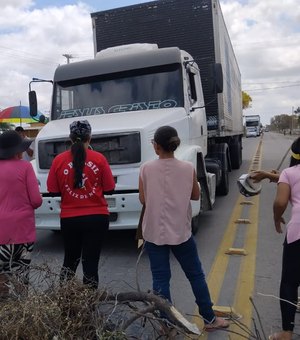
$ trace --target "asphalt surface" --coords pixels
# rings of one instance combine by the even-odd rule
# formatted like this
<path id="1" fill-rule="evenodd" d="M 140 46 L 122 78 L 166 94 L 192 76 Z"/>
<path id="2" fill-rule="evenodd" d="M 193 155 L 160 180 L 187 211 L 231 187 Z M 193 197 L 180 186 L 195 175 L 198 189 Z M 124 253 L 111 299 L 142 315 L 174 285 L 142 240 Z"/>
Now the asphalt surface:
<path id="1" fill-rule="evenodd" d="M 278 297 L 281 268 L 281 258 L 284 235 L 277 234 L 274 230 L 272 215 L 272 206 L 276 188 L 275 184 L 264 181 L 262 191 L 254 205 L 251 225 L 232 226 L 232 219 L 234 212 L 238 208 L 241 197 L 236 182 L 240 175 L 249 171 L 258 147 L 260 138 L 244 138 L 243 143 L 243 163 L 240 169 L 232 171 L 230 175 L 230 193 L 224 197 L 217 197 L 213 211 L 204 213 L 201 218 L 199 230 L 195 236 L 201 260 L 211 289 L 217 297 L 214 303 L 219 306 L 232 307 L 238 315 L 242 316 L 240 322 L 248 324 L 250 319 L 250 327 L 253 331 L 253 319 L 259 330 L 262 337 L 280 329 L 281 322 Z M 136 290 L 138 281 L 141 289 L 145 291 L 151 289 L 151 276 L 148 260 L 145 253 L 141 258 L 137 268 L 136 264 L 139 253 L 136 246 L 135 235 L 134 231 L 109 232 L 108 238 L 103 248 L 99 267 L 100 279 L 100 285 L 114 291 L 123 291 Z M 63 258 L 63 248 L 60 234 L 49 231 L 38 231 L 38 237 L 33 256 L 33 264 L 47 263 L 55 270 L 59 271 Z M 177 309 L 190 320 L 198 320 L 194 316 L 197 312 L 190 286 L 176 261 L 172 257 L 172 272 L 171 287 L 173 302 Z M 259 165 L 263 169 L 273 169 L 277 167 L 286 151 L 291 144 L 294 136 L 285 136 L 267 131 L 263 137 Z M 220 264 L 224 256 L 222 252 L 222 244 L 231 237 L 227 230 L 235 230 L 234 247 L 243 248 L 247 245 L 251 251 L 247 256 L 230 256 L 226 268 Z M 239 328 L 232 328 L 243 335 L 236 335 L 230 332 L 219 331 L 211 334 L 202 336 L 201 339 L 237 339 L 250 338 Z M 296 314 L 296 333 L 300 334 L 300 314 Z M 247 214 L 252 208 L 248 206 L 244 212 L 243 218 L 248 218 Z M 289 161 L 287 156 L 281 168 L 287 167 Z M 253 306 L 249 301 L 251 295 L 257 312 L 253 311 Z M 77 276 L 82 277 L 82 268 L 78 268 Z M 248 301 L 242 303 L 241 298 Z M 219 284 L 218 294 L 215 293 Z M 287 220 L 289 211 L 285 214 Z M 296 334 L 295 339 L 300 339 Z"/>

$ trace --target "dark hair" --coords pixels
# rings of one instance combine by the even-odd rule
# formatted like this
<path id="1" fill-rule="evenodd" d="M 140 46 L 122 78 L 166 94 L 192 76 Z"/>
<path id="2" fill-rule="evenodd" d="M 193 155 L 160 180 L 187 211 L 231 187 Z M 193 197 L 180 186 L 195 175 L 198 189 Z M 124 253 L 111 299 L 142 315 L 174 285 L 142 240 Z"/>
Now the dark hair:
<path id="1" fill-rule="evenodd" d="M 300 164 L 300 159 L 296 159 L 298 158 L 300 158 L 300 137 L 298 137 L 293 143 L 291 147 L 291 149 L 292 153 L 296 155 L 298 157 L 296 158 L 292 155 L 290 161 L 290 166 L 292 166 Z"/>
<path id="2" fill-rule="evenodd" d="M 180 144 L 180 139 L 178 136 L 176 129 L 170 126 L 163 126 L 159 128 L 155 131 L 154 137 L 154 141 L 163 148 L 164 151 L 169 152 L 174 152 Z"/>
<path id="3" fill-rule="evenodd" d="M 88 141 L 90 137 L 91 133 L 91 127 L 87 121 L 75 121 L 70 126 L 70 138 L 73 144 L 71 145 L 72 160 L 74 172 L 74 180 L 73 184 L 74 188 L 81 188 L 83 183 L 82 179 L 84 166 L 85 166 L 86 154 L 86 150 L 83 144 Z"/>
<path id="4" fill-rule="evenodd" d="M 16 131 L 9 130 L 0 134 L 0 159 L 9 159 L 13 158 L 16 154 L 26 151 L 32 142 L 32 140 L 22 138 L 18 132 Z"/>
<path id="5" fill-rule="evenodd" d="M 17 126 L 15 129 L 16 132 L 24 132 L 25 131 L 23 127 L 21 126 Z"/>

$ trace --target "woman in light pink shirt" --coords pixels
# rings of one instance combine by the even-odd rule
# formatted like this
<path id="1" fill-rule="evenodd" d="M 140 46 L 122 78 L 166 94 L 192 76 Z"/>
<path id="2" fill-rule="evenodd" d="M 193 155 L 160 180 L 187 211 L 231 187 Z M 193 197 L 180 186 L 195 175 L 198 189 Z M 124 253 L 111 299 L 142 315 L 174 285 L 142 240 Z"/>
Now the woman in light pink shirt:
<path id="1" fill-rule="evenodd" d="M 283 170 L 279 177 L 276 197 L 273 206 L 275 230 L 279 233 L 283 233 L 282 225 L 285 221 L 283 215 L 289 202 L 292 206 L 291 213 L 291 217 L 286 227 L 286 235 L 283 247 L 282 267 L 282 271 L 280 287 L 280 303 L 282 322 L 282 331 L 275 333 L 268 338 L 272 340 L 290 340 L 292 337 L 295 321 L 296 306 L 298 301 L 298 288 L 300 284 L 300 138 L 296 138 L 291 147 L 292 155 L 289 168 Z"/>
<path id="2" fill-rule="evenodd" d="M 33 244 L 36 238 L 34 210 L 42 204 L 42 199 L 39 190 L 37 179 L 34 173 L 32 166 L 29 162 L 22 160 L 22 152 L 28 148 L 32 141 L 22 139 L 16 131 L 7 131 L 0 135 L 0 181 L 1 185 L 0 196 L 0 217 L 1 221 L 0 230 L 0 293 L 6 294 L 6 287 L 5 282 L 9 273 L 16 272 L 22 274 L 20 278 L 26 282 L 28 278 L 28 267 L 30 263 L 30 254 L 33 248 Z"/>
<path id="3" fill-rule="evenodd" d="M 200 314 L 203 318 L 206 330 L 211 331 L 229 326 L 228 322 L 222 318 L 216 317 L 212 308 L 212 304 L 201 263 L 197 252 L 197 248 L 191 232 L 191 224 L 192 212 L 190 200 L 199 200 L 200 192 L 195 171 L 191 163 L 178 160 L 174 156 L 174 152 L 180 144 L 180 140 L 175 129 L 169 126 L 162 126 L 155 132 L 153 144 L 155 151 L 159 158 L 155 160 L 147 162 L 141 166 L 139 181 L 139 195 L 141 203 L 146 205 L 142 225 L 143 237 L 145 241 L 145 248 L 149 257 L 153 280 L 153 291 L 171 301 L 170 288 L 171 273 L 169 259 L 170 251 L 172 251 L 185 273 L 190 282 Z"/>

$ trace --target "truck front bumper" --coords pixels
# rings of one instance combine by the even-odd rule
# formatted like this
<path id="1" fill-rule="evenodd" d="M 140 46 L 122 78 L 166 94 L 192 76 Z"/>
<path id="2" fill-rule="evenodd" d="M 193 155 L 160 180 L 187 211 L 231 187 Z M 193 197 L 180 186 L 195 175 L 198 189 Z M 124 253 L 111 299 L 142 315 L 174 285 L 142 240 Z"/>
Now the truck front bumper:
<path id="1" fill-rule="evenodd" d="M 136 229 L 138 224 L 141 208 L 142 207 L 139 201 L 138 193 L 128 193 L 124 194 L 116 194 L 106 197 L 110 213 L 110 230 L 117 230 Z M 60 230 L 60 210 L 61 197 L 44 197 L 42 205 L 35 212 L 36 229 L 47 230 Z"/>

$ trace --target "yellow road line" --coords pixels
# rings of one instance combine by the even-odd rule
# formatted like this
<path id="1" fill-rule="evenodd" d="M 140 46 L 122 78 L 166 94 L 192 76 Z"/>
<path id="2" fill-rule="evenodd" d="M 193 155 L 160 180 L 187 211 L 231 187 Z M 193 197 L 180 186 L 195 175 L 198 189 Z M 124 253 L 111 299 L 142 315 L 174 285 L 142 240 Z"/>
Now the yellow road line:
<path id="1" fill-rule="evenodd" d="M 239 197 L 230 218 L 227 228 L 225 232 L 214 261 L 209 274 L 207 278 L 207 282 L 209 289 L 212 301 L 217 304 L 227 268 L 230 258 L 231 257 L 224 253 L 231 247 L 235 239 L 237 228 L 235 221 L 242 213 L 243 206 L 240 204 L 243 199 L 241 195 Z M 199 328 L 203 328 L 203 323 L 199 318 L 195 317 L 192 321 L 197 324 Z M 205 339 L 203 336 L 201 339 Z"/>
<path id="2" fill-rule="evenodd" d="M 256 258 L 257 240 L 258 230 L 259 196 L 255 196 L 253 199 L 254 204 L 249 212 L 249 219 L 253 222 L 248 228 L 244 246 L 246 250 L 248 255 L 242 258 L 239 274 L 237 281 L 236 291 L 233 305 L 235 310 L 242 315 L 241 323 L 250 329 L 252 322 L 252 305 L 249 299 L 252 295 L 255 283 Z M 231 334 L 230 337 L 231 340 L 239 340 L 242 338 L 240 336 L 235 334 Z M 241 332 L 241 330 L 238 326 L 232 325 L 230 328 L 232 331 Z M 241 333 L 245 334 L 244 332 Z"/>
<path id="3" fill-rule="evenodd" d="M 249 299 L 252 295 L 255 284 L 256 260 L 257 243 L 258 235 L 259 206 L 260 196 L 258 195 L 252 198 L 253 205 L 249 209 L 249 219 L 252 223 L 248 227 L 245 239 L 244 247 L 246 250 L 248 255 L 242 259 L 239 273 L 234 301 L 233 305 L 236 311 L 244 316 L 241 321 L 249 330 L 251 328 L 252 320 L 252 305 Z M 262 139 L 260 142 L 256 154 L 260 158 L 256 169 L 260 168 L 261 163 L 262 145 Z M 230 337 L 231 340 L 240 340 L 240 336 L 233 334 Z M 238 332 L 240 329 L 236 326 L 231 326 L 231 330 Z"/>
<path id="4" fill-rule="evenodd" d="M 242 256 L 240 267 L 233 307 L 237 312 L 243 316 L 242 323 L 249 328 L 251 327 L 252 307 L 249 298 L 252 294 L 255 283 L 256 255 L 258 228 L 259 195 L 252 198 L 253 205 L 249 206 L 249 219 L 252 223 L 247 226 L 248 229 L 245 238 L 244 248 L 247 252 L 247 256 Z M 217 304 L 230 258 L 230 256 L 224 253 L 234 244 L 237 230 L 236 220 L 240 219 L 244 208 L 244 204 L 240 204 L 245 200 L 243 196 L 239 195 L 228 224 L 214 261 L 208 276 L 207 281 L 212 301 Z M 262 150 L 262 140 L 260 140 L 256 153 L 252 160 L 250 167 L 251 170 L 259 169 L 261 161 L 257 162 L 257 157 L 261 158 Z M 195 316 L 192 321 L 197 324 L 199 328 L 203 328 L 203 322 Z M 230 340 L 239 340 L 241 336 L 230 333 Z M 233 331 L 242 332 L 238 326 L 233 325 L 229 328 Z M 204 333 L 200 340 L 206 340 L 208 333 Z"/>

